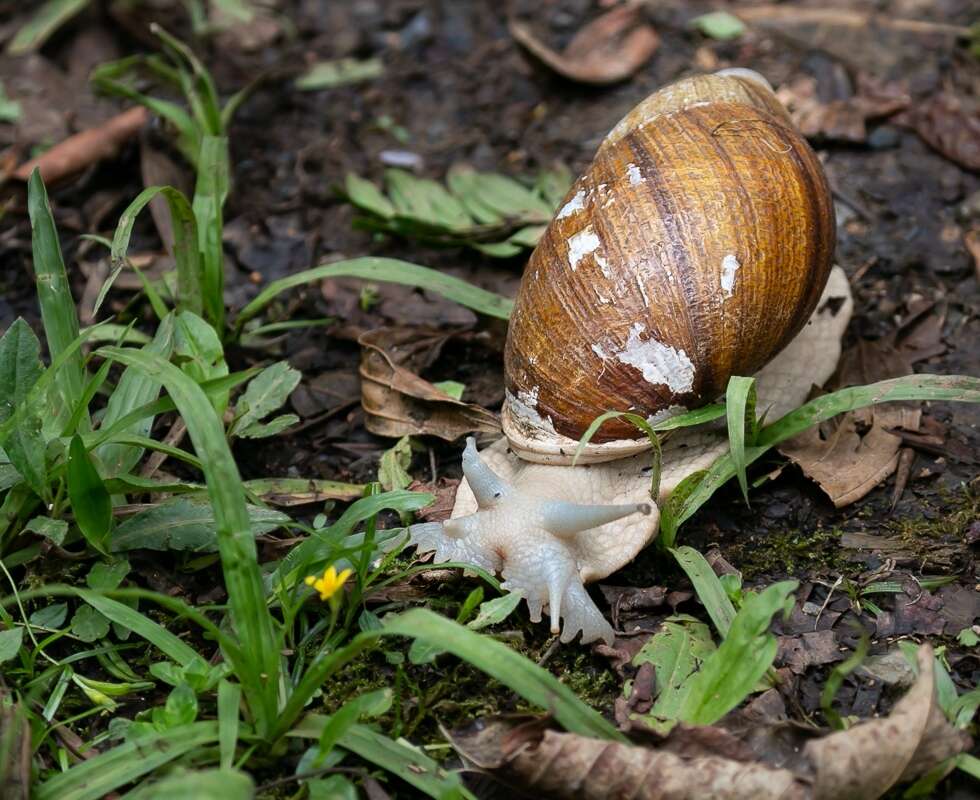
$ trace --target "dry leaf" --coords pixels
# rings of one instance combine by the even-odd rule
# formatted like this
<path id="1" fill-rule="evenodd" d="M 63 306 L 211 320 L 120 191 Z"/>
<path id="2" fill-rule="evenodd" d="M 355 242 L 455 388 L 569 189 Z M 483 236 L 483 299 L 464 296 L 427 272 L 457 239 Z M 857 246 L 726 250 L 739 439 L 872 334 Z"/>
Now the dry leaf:
<path id="1" fill-rule="evenodd" d="M 427 334 L 446 339 L 446 335 L 411 329 L 382 328 L 362 335 L 358 341 L 362 348 L 360 364 L 362 403 L 365 413 L 365 425 L 372 433 L 393 437 L 414 434 L 435 435 L 450 442 L 470 432 L 500 435 L 500 426 L 496 415 L 480 406 L 455 400 L 403 365 Z"/>
<path id="2" fill-rule="evenodd" d="M 880 424 L 874 425 L 863 435 L 858 430 L 858 421 L 854 414 L 844 414 L 828 433 L 825 426 L 814 427 L 780 445 L 780 452 L 799 465 L 807 476 L 817 482 L 838 509 L 863 497 L 894 472 L 897 465 L 901 438 L 884 430 Z"/>
<path id="3" fill-rule="evenodd" d="M 776 95 L 786 105 L 795 124 L 801 133 L 808 138 L 818 138 L 863 143 L 867 137 L 867 121 L 889 116 L 907 107 L 910 99 L 904 87 L 896 83 L 881 83 L 861 73 L 858 77 L 857 93 L 850 98 L 823 102 L 817 95 L 817 80 L 809 76 L 801 76 L 789 84 L 780 87 Z"/>
<path id="4" fill-rule="evenodd" d="M 43 179 L 49 186 L 79 172 L 98 161 L 114 157 L 121 146 L 138 133 L 147 121 L 149 113 L 144 107 L 140 106 L 128 110 L 110 119 L 103 124 L 73 135 L 22 165 L 14 173 L 14 177 L 26 181 L 35 167 L 39 168 Z"/>
<path id="5" fill-rule="evenodd" d="M 903 121 L 912 127 L 924 141 L 947 158 L 968 169 L 980 171 L 980 100 L 961 96 L 950 91 L 943 91 L 915 103 L 903 117 Z"/>
<path id="6" fill-rule="evenodd" d="M 3 797 L 9 800 L 26 800 L 30 797 L 31 775 L 31 730 L 24 707 L 21 703 L 10 703 L 8 697 L 3 697 L 0 707 L 0 733 L 6 746 L 0 752 L 0 774 L 3 778 Z"/>
<path id="7" fill-rule="evenodd" d="M 918 652 L 919 678 L 887 718 L 868 720 L 849 729 L 808 740 L 802 748 L 802 757 L 781 768 L 758 759 L 744 761 L 744 748 L 729 733 L 717 727 L 689 728 L 685 735 L 697 744 L 682 755 L 665 750 L 600 740 L 549 730 L 541 720 L 516 726 L 504 718 L 485 720 L 468 730 L 451 735 L 452 743 L 466 760 L 538 795 L 585 800 L 626 797 L 636 800 L 697 800 L 707 797 L 723 800 L 819 800 L 845 797 L 855 800 L 874 800 L 895 785 L 915 779 L 970 747 L 969 736 L 948 724 L 936 700 L 933 649 L 924 645 Z M 761 721 L 750 729 L 766 726 Z"/>
<path id="8" fill-rule="evenodd" d="M 511 20 L 509 27 L 512 36 L 538 59 L 563 76 L 582 83 L 601 85 L 626 80 L 648 61 L 659 45 L 659 36 L 649 23 L 644 19 L 642 6 L 624 5 L 612 9 L 592 21 L 578 32 L 560 54 L 537 39 L 527 26 L 517 20 Z"/>

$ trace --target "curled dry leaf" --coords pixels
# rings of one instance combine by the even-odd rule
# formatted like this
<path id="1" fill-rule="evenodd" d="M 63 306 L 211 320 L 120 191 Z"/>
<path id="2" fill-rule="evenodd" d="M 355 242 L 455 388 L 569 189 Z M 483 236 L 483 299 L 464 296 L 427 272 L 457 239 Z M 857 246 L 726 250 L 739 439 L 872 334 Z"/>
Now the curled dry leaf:
<path id="1" fill-rule="evenodd" d="M 403 365 L 424 342 L 425 334 L 417 329 L 402 329 L 382 328 L 362 335 L 358 341 L 362 348 L 360 369 L 362 406 L 365 412 L 365 424 L 368 430 L 379 435 L 397 437 L 412 434 L 434 435 L 449 441 L 471 432 L 500 435 L 499 421 L 493 413 L 480 406 L 456 400 Z M 433 334 L 445 341 L 446 334 Z"/>
<path id="2" fill-rule="evenodd" d="M 140 106 L 128 110 L 113 117 L 99 126 L 74 134 L 37 157 L 21 165 L 14 173 L 14 177 L 20 180 L 27 180 L 35 167 L 40 168 L 41 176 L 47 185 L 51 185 L 79 172 L 98 161 L 114 157 L 121 146 L 137 134 L 147 121 L 150 112 Z"/>
<path id="3" fill-rule="evenodd" d="M 914 129 L 923 140 L 947 158 L 968 169 L 980 171 L 980 100 L 960 95 L 950 91 L 942 91 L 920 101 L 909 108 L 902 121 Z"/>
<path id="4" fill-rule="evenodd" d="M 516 20 L 511 20 L 509 27 L 512 36 L 539 60 L 563 76 L 582 83 L 601 85 L 613 83 L 627 79 L 648 61 L 659 45 L 659 36 L 643 15 L 642 6 L 622 5 L 614 8 L 595 19 L 580 30 L 560 54 L 537 39 L 527 26 Z"/>
<path id="5" fill-rule="evenodd" d="M 867 121 L 885 118 L 907 107 L 910 99 L 905 87 L 897 83 L 882 83 L 862 73 L 858 77 L 857 93 L 851 97 L 824 102 L 817 96 L 817 80 L 810 76 L 801 76 L 780 88 L 776 94 L 788 109 L 797 128 L 806 137 L 863 143 L 867 137 Z"/>
<path id="6" fill-rule="evenodd" d="M 838 508 L 860 500 L 895 471 L 899 463 L 903 432 L 914 434 L 920 430 L 921 414 L 919 403 L 891 403 L 850 412 L 792 438 L 779 447 L 780 452 L 799 465 L 806 475 L 817 482 Z M 895 333 L 872 342 L 862 340 L 843 354 L 834 382 L 836 386 L 859 385 L 913 373 L 913 363 L 946 351 L 941 339 L 943 314 L 927 304 L 920 308 L 911 308 L 908 318 Z"/>
<path id="7" fill-rule="evenodd" d="M 541 721 L 516 726 L 503 718 L 489 720 L 451 737 L 455 747 L 469 762 L 526 788 L 532 795 L 587 800 L 626 796 L 635 800 L 692 800 L 708 797 L 730 800 L 827 800 L 845 797 L 855 800 L 874 800 L 893 786 L 916 779 L 971 746 L 968 736 L 947 723 L 936 698 L 933 652 L 928 645 L 918 651 L 918 680 L 887 718 L 869 720 L 846 730 L 811 739 L 802 748 L 802 757 L 782 767 L 764 762 L 765 754 L 752 761 L 737 757 L 727 736 L 698 736 L 698 745 L 683 755 L 671 751 L 607 741 L 547 729 Z M 725 744 L 713 753 L 714 741 Z"/>

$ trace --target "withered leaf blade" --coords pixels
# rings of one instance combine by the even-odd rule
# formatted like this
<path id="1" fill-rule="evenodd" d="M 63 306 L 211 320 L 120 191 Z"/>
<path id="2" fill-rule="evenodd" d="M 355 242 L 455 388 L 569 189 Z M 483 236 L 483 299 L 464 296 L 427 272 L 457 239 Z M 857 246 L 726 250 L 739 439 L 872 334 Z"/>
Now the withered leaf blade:
<path id="1" fill-rule="evenodd" d="M 598 85 L 610 84 L 627 79 L 646 63 L 659 46 L 659 36 L 650 24 L 644 19 L 642 6 L 622 5 L 610 10 L 583 27 L 560 53 L 541 42 L 525 24 L 513 19 L 508 26 L 512 36 L 535 57 L 562 76 L 583 83 Z"/>
<path id="2" fill-rule="evenodd" d="M 703 737 L 699 754 L 685 758 L 664 749 L 610 742 L 546 729 L 541 721 L 518 724 L 504 718 L 484 720 L 449 737 L 465 760 L 539 796 L 593 800 L 610 797 L 629 797 L 635 800 L 691 800 L 707 797 L 735 800 L 820 800 L 845 797 L 855 800 L 875 800 L 894 786 L 914 780 L 971 746 L 969 737 L 946 722 L 936 697 L 933 650 L 927 645 L 918 649 L 918 680 L 886 718 L 865 721 L 849 729 L 809 740 L 802 749 L 803 758 L 782 769 L 762 760 L 746 761 L 703 750 L 713 741 L 725 742 L 725 737 Z"/>
<path id="3" fill-rule="evenodd" d="M 949 91 L 941 91 L 911 107 L 906 116 L 908 122 L 923 140 L 947 158 L 968 169 L 980 171 L 980 102 L 974 98 L 962 96 Z"/>
<path id="4" fill-rule="evenodd" d="M 361 395 L 367 429 L 375 434 L 393 437 L 417 434 L 433 435 L 451 442 L 466 433 L 500 434 L 500 424 L 495 414 L 480 406 L 456 400 L 402 365 L 402 359 L 393 354 L 397 346 L 420 336 L 420 332 L 409 329 L 389 329 L 383 328 L 363 334 L 358 340 L 361 347 Z"/>

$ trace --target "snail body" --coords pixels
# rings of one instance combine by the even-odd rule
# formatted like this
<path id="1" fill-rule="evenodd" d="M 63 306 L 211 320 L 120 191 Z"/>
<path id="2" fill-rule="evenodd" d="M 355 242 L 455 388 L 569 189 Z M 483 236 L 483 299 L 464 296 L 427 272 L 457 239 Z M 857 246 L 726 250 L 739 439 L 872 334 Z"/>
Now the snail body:
<path id="1" fill-rule="evenodd" d="M 710 465 L 727 447 L 724 430 L 683 429 L 664 444 L 661 498 L 649 497 L 647 443 L 627 421 L 607 421 L 586 448 L 578 466 L 570 465 L 579 439 L 594 419 L 608 410 L 630 411 L 655 420 L 717 400 L 731 376 L 756 374 L 760 409 L 770 405 L 770 420 L 804 401 L 812 385 L 822 383 L 835 369 L 850 307 L 846 280 L 836 269 L 830 282 L 835 226 L 830 192 L 818 161 L 763 78 L 744 69 L 692 78 L 668 86 L 641 102 L 607 135 L 588 170 L 573 185 L 530 258 L 517 297 L 505 349 L 506 400 L 501 414 L 505 438 L 479 455 L 471 439 L 463 457 L 464 480 L 451 521 L 411 526 L 411 542 L 437 559 L 469 562 L 503 574 L 505 588 L 523 593 L 535 619 L 547 609 L 556 633 L 563 616 L 562 639 L 611 640 L 613 631 L 586 593 L 583 583 L 604 577 L 628 562 L 656 533 L 660 517 L 656 505 L 687 474 Z M 821 297 L 841 297 L 841 304 L 817 304 Z"/>

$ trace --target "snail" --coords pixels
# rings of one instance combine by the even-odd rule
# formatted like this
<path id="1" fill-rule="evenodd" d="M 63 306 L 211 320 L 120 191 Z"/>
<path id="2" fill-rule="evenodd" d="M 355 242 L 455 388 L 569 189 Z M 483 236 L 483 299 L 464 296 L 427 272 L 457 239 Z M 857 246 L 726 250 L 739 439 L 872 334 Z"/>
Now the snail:
<path id="1" fill-rule="evenodd" d="M 831 267 L 835 236 L 833 205 L 822 167 L 761 74 L 739 69 L 685 79 L 659 90 L 635 107 L 604 139 L 587 171 L 574 183 L 528 261 L 517 296 L 505 347 L 505 401 L 501 416 L 504 437 L 479 454 L 471 437 L 462 456 L 463 476 L 450 520 L 411 525 L 409 543 L 443 561 L 466 562 L 503 576 L 503 588 L 523 594 L 535 622 L 545 609 L 562 641 L 612 641 L 614 632 L 583 586 L 624 566 L 657 535 L 660 504 L 685 476 L 707 467 L 727 450 L 727 435 L 721 424 L 679 429 L 663 442 L 660 496 L 650 498 L 648 441 L 629 423 L 616 418 L 603 425 L 572 464 L 579 439 L 594 419 L 608 410 L 631 411 L 655 422 L 722 397 L 731 375 L 756 375 L 759 407 L 771 421 L 804 402 L 835 370 L 852 305 L 848 283 L 839 267 Z"/>

